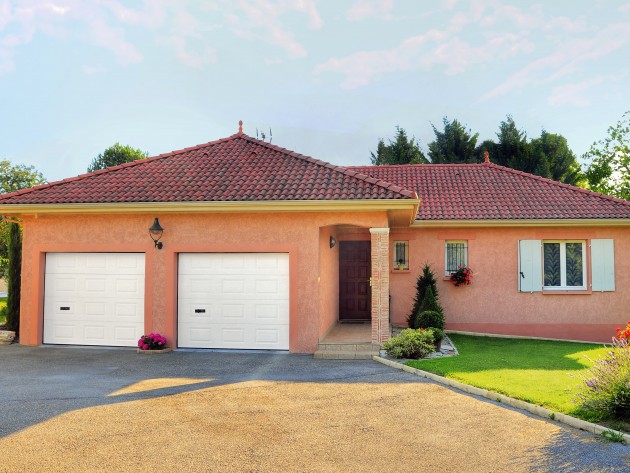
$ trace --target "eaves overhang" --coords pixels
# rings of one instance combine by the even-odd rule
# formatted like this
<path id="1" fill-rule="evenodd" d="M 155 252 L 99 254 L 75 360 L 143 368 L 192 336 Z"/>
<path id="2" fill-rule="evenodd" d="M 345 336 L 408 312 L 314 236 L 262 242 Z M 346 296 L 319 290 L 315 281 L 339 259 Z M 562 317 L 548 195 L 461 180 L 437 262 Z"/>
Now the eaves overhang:
<path id="1" fill-rule="evenodd" d="M 495 220 L 416 220 L 411 224 L 411 228 L 427 228 L 470 227 L 590 227 L 613 226 L 630 226 L 630 218 L 616 219 L 524 219 L 505 220 L 507 219 Z"/>
<path id="2" fill-rule="evenodd" d="M 20 204 L 0 205 L 0 215 L 13 216 L 21 216 L 51 214 L 126 214 L 152 212 L 175 213 L 221 213 L 278 212 L 323 212 L 407 210 L 412 216 L 416 215 L 419 204 L 419 199 L 407 198 L 409 199 L 383 199 L 337 200 L 282 201 L 228 201 L 196 202 L 135 202 L 113 203 L 71 203 L 49 204 Z"/>

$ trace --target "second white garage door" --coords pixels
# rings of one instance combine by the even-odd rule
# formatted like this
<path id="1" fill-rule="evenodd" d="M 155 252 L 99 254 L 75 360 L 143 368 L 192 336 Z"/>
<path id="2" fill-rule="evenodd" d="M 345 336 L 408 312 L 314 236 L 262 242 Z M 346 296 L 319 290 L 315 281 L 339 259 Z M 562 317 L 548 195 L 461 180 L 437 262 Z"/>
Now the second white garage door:
<path id="1" fill-rule="evenodd" d="M 289 350 L 289 255 L 282 253 L 184 253 L 179 255 L 178 300 L 178 346 L 193 348 L 217 348 Z"/>

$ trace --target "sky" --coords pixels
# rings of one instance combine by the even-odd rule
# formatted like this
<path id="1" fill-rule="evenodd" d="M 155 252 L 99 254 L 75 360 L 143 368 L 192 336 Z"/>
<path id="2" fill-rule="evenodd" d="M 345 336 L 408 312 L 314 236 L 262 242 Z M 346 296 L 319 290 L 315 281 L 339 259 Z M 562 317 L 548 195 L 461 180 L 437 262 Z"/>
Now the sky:
<path id="1" fill-rule="evenodd" d="M 529 138 L 536 138 L 542 130 L 563 135 L 579 157 L 630 109 L 630 0 L 556 0 L 552 1 L 446 0 L 218 0 L 214 1 L 158 0 L 136 1 L 108 0 L 0 0 L 0 159 L 36 167 L 50 182 L 84 173 L 93 158 L 117 141 L 156 155 L 236 134 L 241 119 L 245 133 L 255 137 L 257 129 L 271 135 L 274 144 L 339 165 L 366 165 L 380 138 L 393 139 L 397 125 L 419 140 L 424 151 L 434 138 L 431 123 L 441 130 L 443 117 L 460 120 L 483 140 L 495 138 L 500 124 L 509 114 Z"/>

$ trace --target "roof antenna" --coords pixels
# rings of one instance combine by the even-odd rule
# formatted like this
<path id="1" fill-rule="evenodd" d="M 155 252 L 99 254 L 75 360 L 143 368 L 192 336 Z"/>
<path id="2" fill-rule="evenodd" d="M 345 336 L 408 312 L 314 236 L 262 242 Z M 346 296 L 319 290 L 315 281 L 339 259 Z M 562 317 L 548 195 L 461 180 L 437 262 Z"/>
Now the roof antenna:
<path id="1" fill-rule="evenodd" d="M 258 127 L 257 129 L 256 127 L 256 139 L 259 139 Z"/>
<path id="2" fill-rule="evenodd" d="M 270 138 L 269 143 L 271 143 L 273 138 L 272 131 L 270 127 L 269 132 L 269 134 Z"/>
<path id="3" fill-rule="evenodd" d="M 264 141 L 266 137 L 266 134 L 265 136 L 264 132 L 261 131 L 261 137 L 262 141 Z"/>

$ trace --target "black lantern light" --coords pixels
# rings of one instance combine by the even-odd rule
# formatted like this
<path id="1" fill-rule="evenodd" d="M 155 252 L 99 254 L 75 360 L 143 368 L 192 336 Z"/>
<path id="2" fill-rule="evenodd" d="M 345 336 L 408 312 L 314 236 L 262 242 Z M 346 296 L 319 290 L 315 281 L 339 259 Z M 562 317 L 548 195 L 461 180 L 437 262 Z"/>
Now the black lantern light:
<path id="1" fill-rule="evenodd" d="M 153 224 L 149 229 L 149 233 L 157 249 L 162 249 L 163 243 L 159 241 L 161 239 L 164 229 L 160 225 L 158 218 L 156 217 Z"/>

